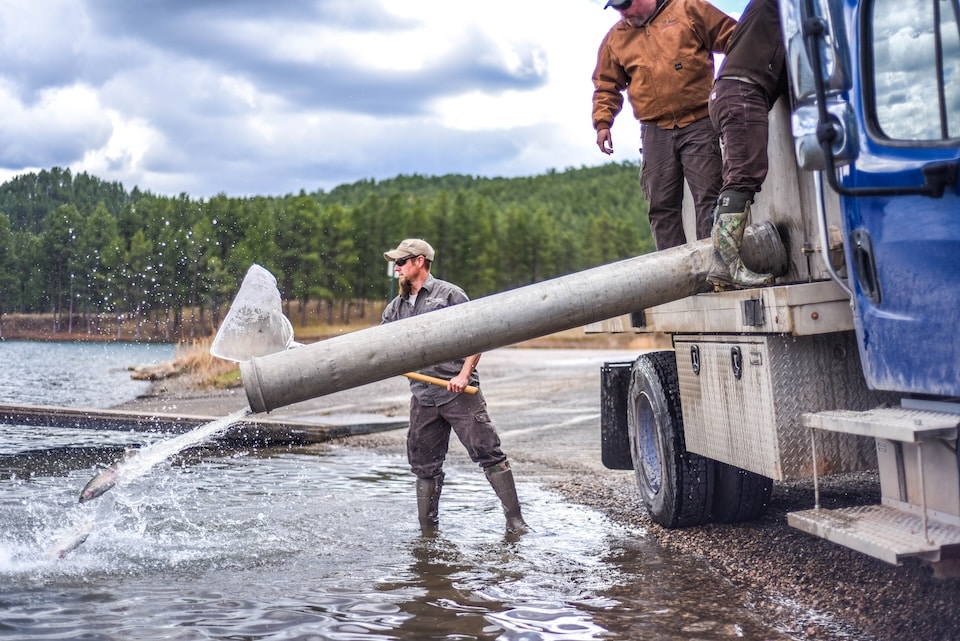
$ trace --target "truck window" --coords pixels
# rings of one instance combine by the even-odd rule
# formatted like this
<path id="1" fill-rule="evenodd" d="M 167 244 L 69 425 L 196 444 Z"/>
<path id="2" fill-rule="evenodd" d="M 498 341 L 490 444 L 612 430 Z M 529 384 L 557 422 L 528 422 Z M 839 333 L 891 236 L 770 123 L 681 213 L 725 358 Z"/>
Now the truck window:
<path id="1" fill-rule="evenodd" d="M 872 57 L 872 78 L 876 127 L 881 136 L 891 140 L 922 142 L 936 142 L 960 137 L 960 25 L 958 0 L 876 0 L 872 8 L 871 34 L 869 40 Z"/>

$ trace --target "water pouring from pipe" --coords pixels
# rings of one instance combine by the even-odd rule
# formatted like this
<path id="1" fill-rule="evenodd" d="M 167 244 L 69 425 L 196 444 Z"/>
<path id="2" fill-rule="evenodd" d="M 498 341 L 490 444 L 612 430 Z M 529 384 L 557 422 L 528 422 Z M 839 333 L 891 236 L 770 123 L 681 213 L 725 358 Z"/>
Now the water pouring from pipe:
<path id="1" fill-rule="evenodd" d="M 168 459 L 189 447 L 197 445 L 221 433 L 250 414 L 250 410 L 245 408 L 213 421 L 209 422 L 181 435 L 138 449 L 128 449 L 120 460 L 95 476 L 86 484 L 80 496 L 79 503 L 85 504 L 113 489 L 130 483 L 144 476 L 156 465 Z M 62 558 L 85 542 L 95 528 L 95 521 L 91 520 L 58 533 L 50 547 L 53 554 L 58 558 Z"/>

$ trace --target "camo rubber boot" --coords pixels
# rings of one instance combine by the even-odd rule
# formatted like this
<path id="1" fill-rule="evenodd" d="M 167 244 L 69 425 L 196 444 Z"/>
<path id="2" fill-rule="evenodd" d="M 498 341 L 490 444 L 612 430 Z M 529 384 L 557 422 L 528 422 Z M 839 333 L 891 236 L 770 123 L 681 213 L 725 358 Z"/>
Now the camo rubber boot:
<path id="1" fill-rule="evenodd" d="M 435 477 L 425 479 L 417 477 L 416 490 L 419 522 L 422 530 L 432 530 L 437 528 L 439 521 L 438 517 L 440 496 L 443 484 L 444 474 L 442 473 Z"/>
<path id="2" fill-rule="evenodd" d="M 747 193 L 727 190 L 721 194 L 714 211 L 714 224 L 711 236 L 714 249 L 713 264 L 706 278 L 717 291 L 734 288 L 748 288 L 771 284 L 775 279 L 774 274 L 754 272 L 744 265 L 740 253 L 744 232 L 748 223 L 752 195 Z"/>
<path id="3" fill-rule="evenodd" d="M 513 476 L 508 461 L 500 463 L 485 469 L 485 473 L 490 484 L 495 491 L 503 507 L 506 520 L 506 531 L 511 534 L 524 534 L 532 531 L 523 519 Z"/>

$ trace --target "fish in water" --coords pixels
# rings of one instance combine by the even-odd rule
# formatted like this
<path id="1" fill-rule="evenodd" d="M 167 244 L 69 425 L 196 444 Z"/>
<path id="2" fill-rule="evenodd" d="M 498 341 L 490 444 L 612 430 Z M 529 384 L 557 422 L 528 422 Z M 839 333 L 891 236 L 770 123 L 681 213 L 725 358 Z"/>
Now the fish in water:
<path id="1" fill-rule="evenodd" d="M 74 550 L 86 541 L 94 526 L 95 520 L 91 517 L 80 523 L 63 533 L 51 547 L 48 553 L 49 558 L 61 559 L 65 558 L 67 554 Z"/>
<path id="2" fill-rule="evenodd" d="M 126 450 L 122 458 L 118 461 L 92 478 L 84 487 L 79 498 L 79 503 L 84 503 L 98 497 L 114 487 L 118 479 L 118 470 L 120 465 L 135 456 L 137 451 L 134 447 Z"/>

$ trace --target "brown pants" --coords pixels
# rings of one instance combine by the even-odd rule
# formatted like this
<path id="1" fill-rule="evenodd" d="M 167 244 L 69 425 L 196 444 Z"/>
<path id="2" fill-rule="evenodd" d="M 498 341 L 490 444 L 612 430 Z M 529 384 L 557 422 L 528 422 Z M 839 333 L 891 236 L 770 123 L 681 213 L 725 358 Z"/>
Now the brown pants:
<path id="1" fill-rule="evenodd" d="M 764 91 L 757 85 L 735 79 L 721 78 L 715 84 L 710 98 L 709 111 L 712 122 L 722 136 L 724 147 L 722 191 L 732 190 L 754 194 L 759 192 L 768 170 L 767 148 L 770 104 Z"/>
<path id="2" fill-rule="evenodd" d="M 410 408 L 410 425 L 407 437 L 407 453 L 411 469 L 418 478 L 432 478 L 440 474 L 448 449 L 451 429 L 455 432 L 473 461 L 483 469 L 507 460 L 500 447 L 500 440 L 495 428 L 489 417 L 482 393 L 472 394 L 460 394 L 451 402 L 438 406 L 422 406 L 416 397 L 412 397 Z"/>
<path id="3" fill-rule="evenodd" d="M 655 126 L 642 124 L 642 158 L 641 185 L 649 207 L 649 220 L 657 250 L 685 244 L 695 239 L 687 239 L 683 229 L 682 217 L 683 184 L 685 178 L 693 196 L 696 215 L 696 228 L 697 240 L 710 237 L 712 226 L 712 211 L 720 192 L 721 182 L 721 155 L 719 137 L 707 116 L 683 128 L 663 129 Z"/>

